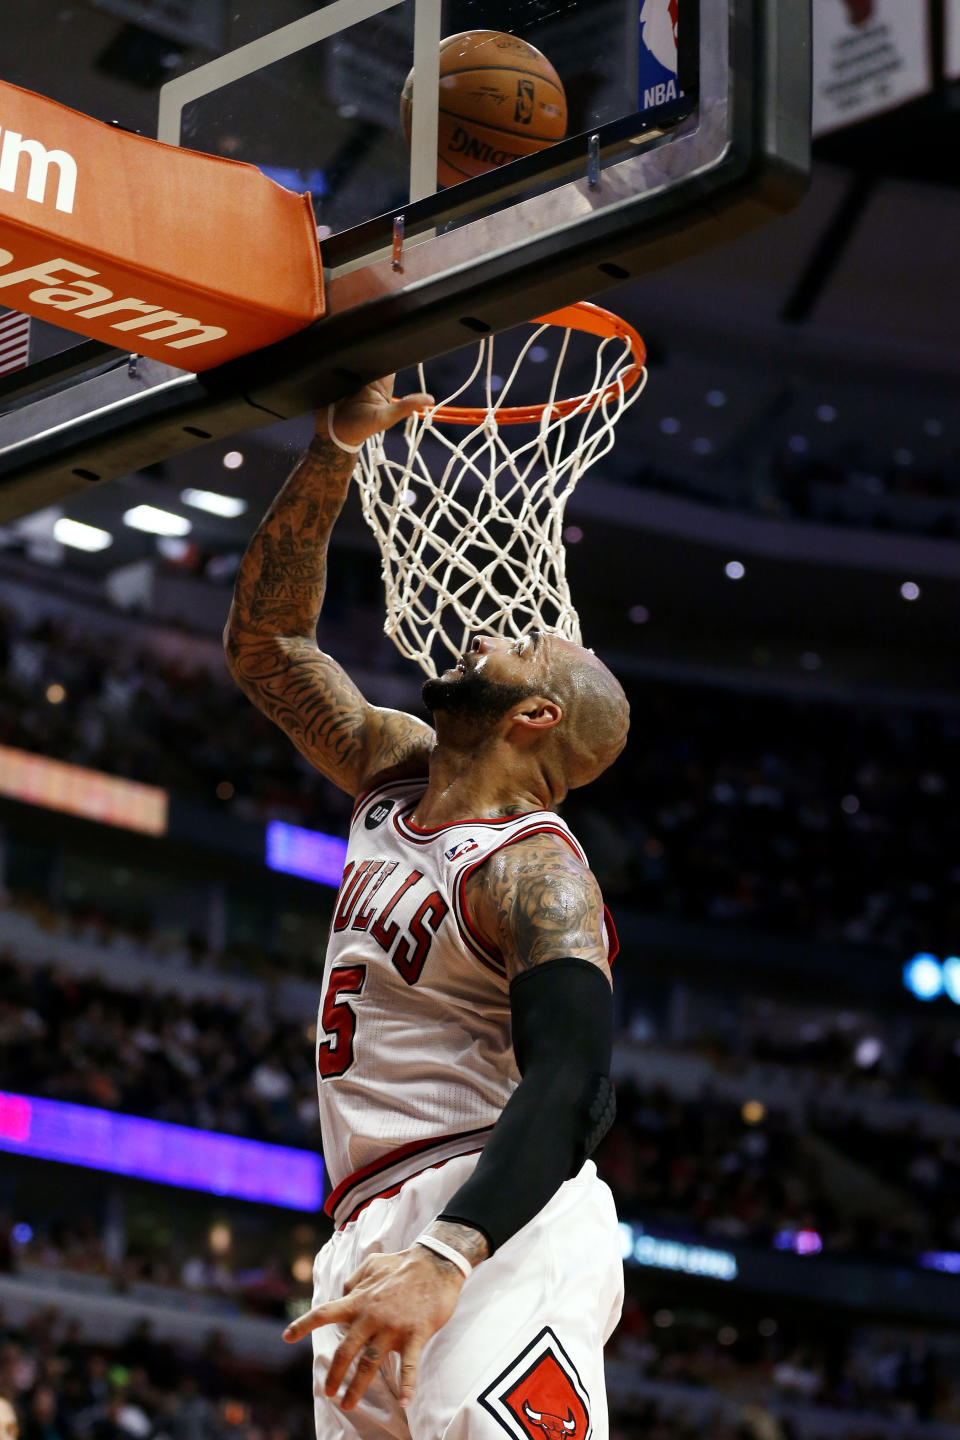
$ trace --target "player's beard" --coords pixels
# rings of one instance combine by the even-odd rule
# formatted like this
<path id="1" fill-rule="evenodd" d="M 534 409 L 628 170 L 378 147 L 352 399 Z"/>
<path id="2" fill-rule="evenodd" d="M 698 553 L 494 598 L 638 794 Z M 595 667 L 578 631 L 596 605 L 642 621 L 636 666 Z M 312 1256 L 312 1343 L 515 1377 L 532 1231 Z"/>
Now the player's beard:
<path id="1" fill-rule="evenodd" d="M 441 711 L 448 715 L 475 720 L 480 723 L 493 723 L 499 720 L 516 704 L 537 692 L 530 685 L 498 683 L 487 678 L 481 671 L 475 669 L 450 680 L 436 678 L 427 680 L 422 686 L 422 698 L 431 715 Z"/>

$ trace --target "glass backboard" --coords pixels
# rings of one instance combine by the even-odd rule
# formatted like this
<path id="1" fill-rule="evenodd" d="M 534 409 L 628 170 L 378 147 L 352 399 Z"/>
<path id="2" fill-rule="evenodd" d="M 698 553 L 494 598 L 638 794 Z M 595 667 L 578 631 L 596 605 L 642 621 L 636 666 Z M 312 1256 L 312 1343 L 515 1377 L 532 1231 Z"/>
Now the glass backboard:
<path id="1" fill-rule="evenodd" d="M 253 163 L 284 185 L 311 193 L 328 265 L 335 269 L 369 255 L 375 242 L 392 243 L 393 217 L 404 212 L 406 247 L 469 216 L 492 215 L 587 172 L 591 135 L 602 165 L 651 144 L 656 131 L 673 128 L 696 108 L 700 67 L 696 63 L 698 4 L 673 0 L 367 0 L 335 3 L 168 83 L 161 92 L 158 139 Z M 422 73 L 423 85 L 413 84 L 410 143 L 402 134 L 401 112 L 405 81 Z M 540 97 L 548 72 L 561 86 L 550 98 L 565 106 L 565 122 Z M 548 61 L 549 73 L 528 47 Z M 438 152 L 444 179 L 438 186 Z M 520 44 L 498 44 L 498 35 Z"/>
<path id="2" fill-rule="evenodd" d="M 155 363 L 100 362 L 97 374 L 48 377 L 29 392 L 7 385 L 8 415 L 0 415 L 0 521 L 34 486 L 42 504 L 57 491 L 127 472 L 204 440 L 290 416 L 346 393 L 361 380 L 457 349 L 480 334 L 499 331 L 709 247 L 792 206 L 803 192 L 809 163 L 809 4 L 796 0 L 335 0 L 165 83 L 159 95 L 158 139 L 257 165 L 279 183 L 312 195 L 327 289 L 327 316 L 296 336 L 195 378 Z M 544 73 L 561 86 L 566 122 L 544 139 Z M 511 38 L 514 50 L 442 42 L 489 32 Z M 410 143 L 404 137 L 400 108 L 411 69 L 407 115 Z M 551 68 L 531 75 L 530 46 Z M 462 169 L 476 173 L 439 185 Z"/>

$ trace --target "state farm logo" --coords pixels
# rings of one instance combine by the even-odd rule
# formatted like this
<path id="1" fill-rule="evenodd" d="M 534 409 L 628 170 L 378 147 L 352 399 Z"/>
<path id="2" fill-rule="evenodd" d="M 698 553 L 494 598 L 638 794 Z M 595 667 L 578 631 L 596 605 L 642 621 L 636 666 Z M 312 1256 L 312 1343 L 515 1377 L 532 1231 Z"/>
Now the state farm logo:
<path id="1" fill-rule="evenodd" d="M 23 175 L 26 181 L 25 192 L 27 200 L 43 204 L 46 200 L 51 165 L 56 167 L 58 178 L 54 203 L 58 210 L 68 213 L 73 212 L 78 173 L 76 160 L 69 153 L 59 149 L 48 150 L 40 141 L 24 139 L 21 133 L 0 127 L 3 136 L 0 145 L 0 189 L 15 194 L 21 175 L 21 160 L 27 159 Z"/>
<path id="2" fill-rule="evenodd" d="M 21 265 L 12 251 L 0 247 L 0 291 L 9 290 L 0 302 L 34 314 L 34 307 L 50 307 L 54 313 L 47 318 L 58 324 L 57 312 L 71 312 L 78 321 L 104 320 L 104 325 L 118 332 L 137 331 L 132 340 L 156 341 L 175 351 L 220 340 L 229 334 L 226 328 L 183 314 L 158 302 L 116 292 L 111 286 L 96 282 L 105 278 L 102 271 L 63 256 L 52 255 L 28 265 Z M 28 201 L 73 215 L 78 179 L 78 162 L 65 150 L 48 148 L 38 140 L 24 138 L 20 132 L 0 126 L 0 192 L 23 195 Z M 62 245 L 50 231 L 50 247 Z M 37 220 L 38 231 L 53 221 Z M 120 334 L 115 340 L 119 345 L 126 337 Z"/>
<path id="3" fill-rule="evenodd" d="M 55 324 L 57 312 L 73 312 L 78 319 L 99 320 L 109 315 L 106 325 L 118 332 L 140 331 L 139 339 L 161 341 L 170 349 L 177 350 L 221 339 L 228 334 L 226 327 L 207 324 L 157 303 L 130 296 L 117 296 L 110 287 L 92 282 L 102 277 L 100 271 L 63 257 L 54 257 L 22 268 L 6 269 L 7 265 L 17 265 L 12 251 L 0 248 L 0 290 L 10 289 L 12 293 L 4 299 L 15 309 L 31 310 L 31 306 L 50 306 L 55 313 L 48 318 Z M 18 295 L 13 287 L 28 287 L 25 296 Z M 116 315 L 131 313 L 133 318 L 116 319 Z"/>
<path id="4" fill-rule="evenodd" d="M 514 1440 L 588 1440 L 592 1432 L 589 1399 L 575 1367 L 552 1330 L 546 1326 L 531 1344 L 515 1359 L 479 1397 L 481 1405 L 492 1415 Z"/>

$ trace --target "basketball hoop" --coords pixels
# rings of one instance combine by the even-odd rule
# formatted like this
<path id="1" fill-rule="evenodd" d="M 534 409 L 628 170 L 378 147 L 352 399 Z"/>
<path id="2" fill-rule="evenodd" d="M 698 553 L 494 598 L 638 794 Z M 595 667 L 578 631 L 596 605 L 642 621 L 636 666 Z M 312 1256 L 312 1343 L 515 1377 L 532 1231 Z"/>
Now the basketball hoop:
<path id="1" fill-rule="evenodd" d="M 645 346 L 638 332 L 621 318 L 589 302 L 580 302 L 530 322 L 534 327 L 503 379 L 494 372 L 494 336 L 482 339 L 468 377 L 438 405 L 409 419 L 402 435 L 403 453 L 395 459 L 386 453 L 387 436 L 376 435 L 361 449 L 357 474 L 364 516 L 380 546 L 387 612 L 384 628 L 404 656 L 415 660 L 429 676 L 438 674 L 433 652 L 437 638 L 455 660 L 465 648 L 469 634 L 481 630 L 517 638 L 534 627 L 580 642 L 580 627 L 567 584 L 563 535 L 563 509 L 582 473 L 613 448 L 616 423 L 646 387 Z M 546 400 L 508 405 L 518 385 L 530 383 L 530 352 L 557 326 L 561 334 Z M 582 336 L 600 340 L 591 356 L 592 383 L 582 394 L 560 398 L 564 370 L 586 362 L 571 352 L 571 339 Z M 510 427 L 530 426 L 535 433 L 523 440 Z M 419 386 L 430 389 L 420 365 Z"/>

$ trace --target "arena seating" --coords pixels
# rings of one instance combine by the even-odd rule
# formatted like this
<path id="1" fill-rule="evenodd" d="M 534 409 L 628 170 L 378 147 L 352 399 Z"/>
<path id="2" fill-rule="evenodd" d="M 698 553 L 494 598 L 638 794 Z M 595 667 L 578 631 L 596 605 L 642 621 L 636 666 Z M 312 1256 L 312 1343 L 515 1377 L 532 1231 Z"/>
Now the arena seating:
<path id="1" fill-rule="evenodd" d="M 733 691 L 671 685 L 638 688 L 634 696 L 635 728 L 642 736 L 618 766 L 582 796 L 574 791 L 565 813 L 583 841 L 609 898 L 651 914 L 831 942 L 905 950 L 950 947 L 959 926 L 960 819 L 952 800 L 960 720 L 948 713 L 842 706 L 809 700 L 752 696 L 748 705 Z M 262 718 L 237 690 L 219 659 L 193 667 L 148 645 L 121 647 L 92 628 L 68 628 L 48 619 L 27 628 L 11 609 L 0 611 L 0 742 L 153 784 L 225 812 L 288 820 L 335 833 L 344 831 L 350 801 L 316 775 L 277 729 Z M 53 704 L 45 696 L 51 683 L 62 686 L 67 699 Z M 229 803 L 216 797 L 222 783 L 229 784 Z"/>

